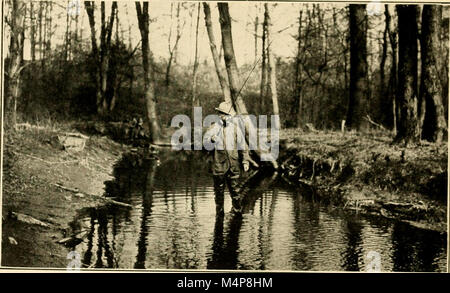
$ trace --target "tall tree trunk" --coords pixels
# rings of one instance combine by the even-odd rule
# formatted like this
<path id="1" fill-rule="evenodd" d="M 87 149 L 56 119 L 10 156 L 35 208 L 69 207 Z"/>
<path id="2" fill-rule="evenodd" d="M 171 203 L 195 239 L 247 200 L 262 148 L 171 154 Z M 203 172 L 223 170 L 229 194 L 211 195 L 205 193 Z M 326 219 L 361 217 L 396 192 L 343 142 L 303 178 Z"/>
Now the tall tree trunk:
<path id="1" fill-rule="evenodd" d="M 389 42 L 391 46 L 391 66 L 389 75 L 389 79 L 387 87 L 386 96 L 390 106 L 391 110 L 392 111 L 388 111 L 386 124 L 393 130 L 394 134 L 398 133 L 397 132 L 397 116 L 398 109 L 396 101 L 397 79 L 397 51 L 397 34 L 389 9 L 389 7 L 386 3 L 385 8 L 385 18 L 387 34 L 389 38 Z"/>
<path id="2" fill-rule="evenodd" d="M 273 115 L 279 115 L 278 97 L 276 83 L 276 63 L 274 59 L 273 47 L 272 43 L 272 39 L 271 29 L 272 31 L 270 15 L 268 5 L 268 3 L 264 3 L 265 13 L 267 16 L 267 40 L 268 44 L 267 49 L 268 61 L 269 69 L 268 67 L 270 82 L 270 90 L 272 99 L 273 109 Z"/>
<path id="3" fill-rule="evenodd" d="M 366 98 L 368 93 L 367 74 L 367 25 L 366 4 L 349 4 L 350 12 L 350 85 L 349 102 L 347 116 L 347 123 L 348 127 L 358 130 L 362 128 L 363 119 L 362 118 L 365 112 Z"/>
<path id="4" fill-rule="evenodd" d="M 449 93 L 449 62 L 442 62 L 441 67 L 441 80 L 443 92 L 442 102 L 444 107 L 444 115 L 448 121 L 448 107 L 449 103 L 448 99 Z M 441 22 L 441 28 L 442 32 L 440 40 L 441 40 L 441 55 L 445 60 L 449 60 L 449 44 L 450 46 L 449 37 L 449 33 L 450 27 L 449 22 L 449 18 L 444 18 Z"/>
<path id="5" fill-rule="evenodd" d="M 43 18 L 44 2 L 41 2 L 40 0 L 39 5 L 38 18 L 39 24 L 38 29 L 39 47 L 39 59 L 42 60 L 43 58 Z"/>
<path id="6" fill-rule="evenodd" d="M 231 25 L 231 20 L 229 12 L 228 3 L 217 3 L 219 11 L 220 21 L 222 36 L 222 42 L 224 53 L 224 58 L 228 76 L 230 90 L 231 96 L 231 100 L 238 114 L 244 115 L 248 114 L 246 107 L 241 96 L 240 97 L 238 82 L 239 78 L 239 74 L 236 62 L 233 44 Z"/>
<path id="7" fill-rule="evenodd" d="M 254 28 L 254 63 L 256 63 L 258 59 L 257 53 L 258 37 L 258 31 L 259 21 L 258 16 L 255 17 Z"/>
<path id="8" fill-rule="evenodd" d="M 67 61 L 69 57 L 70 59 L 69 46 L 70 46 L 69 43 L 70 42 L 69 37 L 70 27 L 70 23 L 69 19 L 70 15 L 69 13 L 66 13 L 66 29 L 65 34 L 64 51 L 64 61 Z M 69 5 L 69 3 L 71 2 L 67 1 L 67 5 Z"/>
<path id="9" fill-rule="evenodd" d="M 265 102 L 267 95 L 267 81 L 268 77 L 267 62 L 267 33 L 268 25 L 266 11 L 264 14 L 264 19 L 262 27 L 262 44 L 261 59 L 262 57 L 261 64 L 261 72 L 260 95 L 260 112 L 262 115 L 265 111 Z"/>
<path id="10" fill-rule="evenodd" d="M 51 52 L 51 48 L 53 33 L 53 21 L 52 23 L 53 17 L 53 3 L 51 2 L 49 2 L 49 14 L 48 23 L 49 21 L 48 28 L 48 39 L 47 46 L 48 54 L 49 56 Z"/>
<path id="11" fill-rule="evenodd" d="M 176 17 L 177 19 L 177 26 L 176 31 L 175 42 L 173 46 L 173 48 L 171 44 L 172 26 L 171 26 L 169 34 L 168 43 L 169 53 L 169 57 L 168 62 L 166 67 L 165 80 L 166 91 L 169 86 L 170 82 L 170 74 L 172 65 L 176 60 L 177 52 L 179 41 L 182 35 L 182 29 L 180 25 L 180 11 L 181 5 L 179 2 L 177 5 Z M 173 3 L 171 5 L 171 22 L 173 21 L 172 17 L 172 13 Z"/>
<path id="12" fill-rule="evenodd" d="M 195 39 L 195 48 L 194 63 L 193 70 L 192 91 L 192 106 L 195 107 L 201 106 L 197 96 L 197 72 L 199 63 L 198 60 L 198 36 L 199 30 L 200 10 L 200 3 L 198 3 L 196 28 Z"/>
<path id="13" fill-rule="evenodd" d="M 101 109 L 97 109 L 100 115 L 104 115 L 108 113 L 109 105 L 110 101 L 107 96 L 108 84 L 108 73 L 111 55 L 111 40 L 113 27 L 115 18 L 115 14 L 117 11 L 117 1 L 112 2 L 111 10 L 111 14 L 108 22 L 106 22 L 105 17 L 105 2 L 102 0 L 101 5 L 102 24 L 101 25 L 102 29 L 101 34 L 101 67 L 101 86 L 102 100 Z"/>
<path id="14" fill-rule="evenodd" d="M 417 5 L 397 5 L 398 23 L 399 53 L 398 76 L 398 104 L 400 115 L 398 123 L 398 132 L 395 141 L 398 142 L 403 141 L 406 143 L 413 141 L 418 141 L 420 138 L 420 133 L 418 113 L 417 78 L 417 65 L 418 61 L 417 37 L 418 32 L 416 19 Z"/>
<path id="15" fill-rule="evenodd" d="M 205 23 L 208 35 L 210 47 L 215 67 L 219 82 L 224 98 L 224 100 L 231 103 L 231 98 L 230 91 L 226 75 L 223 72 L 221 64 L 219 55 L 217 51 L 217 46 L 215 41 L 215 37 L 213 31 L 211 17 L 211 13 L 209 4 L 203 1 L 203 5 L 205 17 Z"/>
<path id="16" fill-rule="evenodd" d="M 100 56 L 99 50 L 96 38 L 95 19 L 94 15 L 95 7 L 95 3 L 92 1 L 85 1 L 85 7 L 88 17 L 91 33 L 91 46 L 93 58 L 95 62 L 96 66 L 95 75 L 94 80 L 95 78 L 96 94 L 96 107 L 97 112 L 102 102 L 103 97 L 101 90 L 101 79 Z"/>
<path id="17" fill-rule="evenodd" d="M 110 100 L 107 98 L 108 78 L 108 71 L 111 52 L 111 39 L 115 16 L 117 12 L 117 2 L 113 0 L 111 8 L 111 14 L 108 22 L 106 21 L 105 8 L 105 2 L 101 1 L 101 20 L 100 43 L 100 49 L 97 45 L 95 25 L 94 10 L 95 10 L 93 1 L 85 1 L 85 7 L 88 15 L 91 32 L 91 40 L 93 56 L 97 65 L 97 69 L 95 74 L 96 88 L 96 101 L 97 113 L 102 116 L 108 113 Z"/>
<path id="18" fill-rule="evenodd" d="M 294 97 L 294 101 L 291 114 L 293 115 L 292 118 L 295 119 L 294 125 L 297 127 L 301 127 L 303 102 L 302 97 L 302 68 L 301 70 L 302 62 L 302 18 L 303 10 L 300 8 L 299 15 L 298 41 L 296 60 L 295 65 L 295 70 L 296 74 L 295 79 L 295 86 L 294 88 L 295 92 Z"/>
<path id="19" fill-rule="evenodd" d="M 148 2 L 144 2 L 142 9 L 140 2 L 135 2 L 140 33 L 141 33 L 142 60 L 143 64 L 145 88 L 145 95 L 147 115 L 147 119 L 149 124 L 150 134 L 150 142 L 156 143 L 160 137 L 160 128 L 157 119 L 155 92 L 154 69 L 152 68 L 153 64 L 151 54 L 149 39 L 149 21 Z"/>
<path id="20" fill-rule="evenodd" d="M 4 102 L 5 123 L 6 129 L 14 129 L 16 124 L 16 115 L 17 103 L 20 96 L 20 89 L 21 71 L 23 67 L 23 55 L 22 55 L 24 44 L 24 38 L 26 7 L 25 1 L 17 0 L 12 0 L 10 4 L 11 13 L 10 24 L 10 41 L 9 52 L 6 65 L 5 84 L 5 104 Z"/>
<path id="21" fill-rule="evenodd" d="M 382 48 L 380 66 L 380 75 L 379 94 L 379 98 L 382 102 L 382 105 L 386 105 L 386 100 L 385 73 L 385 67 L 387 58 L 388 40 L 389 23 L 387 17 L 385 17 L 385 28 L 383 32 L 382 44 Z M 386 3 L 385 5 L 385 9 L 388 9 Z M 385 14 L 386 16 L 386 12 L 385 10 Z M 384 106 L 383 109 L 385 108 Z"/>
<path id="22" fill-rule="evenodd" d="M 35 11 L 34 7 L 33 2 L 30 2 L 30 44 L 31 60 L 34 62 L 36 59 L 36 22 Z"/>
<path id="23" fill-rule="evenodd" d="M 440 22 L 442 18 L 442 6 L 438 5 L 424 5 L 422 15 L 421 46 L 421 77 L 420 100 L 424 100 L 426 105 L 422 136 L 424 139 L 435 142 L 441 142 L 447 131 L 447 126 L 444 114 L 444 110 L 442 102 L 442 86 L 439 75 L 439 68 L 441 68 L 440 59 L 440 40 L 441 26 Z"/>

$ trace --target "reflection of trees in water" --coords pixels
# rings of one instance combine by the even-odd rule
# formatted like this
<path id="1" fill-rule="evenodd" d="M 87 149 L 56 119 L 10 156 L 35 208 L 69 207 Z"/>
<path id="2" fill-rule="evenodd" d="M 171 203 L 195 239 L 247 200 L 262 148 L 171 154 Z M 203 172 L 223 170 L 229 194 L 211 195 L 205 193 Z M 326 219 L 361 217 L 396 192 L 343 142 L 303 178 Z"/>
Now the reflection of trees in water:
<path id="1" fill-rule="evenodd" d="M 84 255 L 82 263 L 87 267 L 89 267 L 91 264 L 92 257 L 93 239 L 93 235 L 95 231 L 95 221 L 94 217 L 91 216 L 90 219 L 90 224 L 89 231 L 87 236 L 88 244 L 87 249 Z"/>
<path id="2" fill-rule="evenodd" d="M 103 260 L 103 249 L 104 251 L 104 255 L 106 258 L 106 268 L 114 268 L 113 255 L 108 242 L 108 223 L 107 214 L 101 213 L 97 219 L 98 221 L 98 227 L 97 225 L 98 233 L 97 231 L 98 236 L 97 238 L 98 242 L 97 257 L 97 261 L 95 267 L 97 268 L 101 268 L 105 267 Z"/>
<path id="3" fill-rule="evenodd" d="M 117 241 L 117 237 L 124 231 L 118 231 L 122 223 L 130 220 L 130 209 L 109 205 L 95 209 L 93 208 L 81 210 L 73 223 L 80 223 L 88 214 L 89 222 L 89 226 L 87 236 L 87 243 L 82 262 L 84 267 L 93 267 L 100 268 L 104 267 L 111 268 L 118 267 L 120 258 L 120 255 L 116 252 L 119 247 Z M 106 195 L 116 197 L 125 202 L 129 201 L 134 191 L 144 188 L 143 197 L 143 214 L 150 214 L 151 199 L 145 197 L 148 186 L 144 183 L 154 176 L 154 171 L 151 167 L 156 166 L 153 160 L 145 160 L 137 155 L 129 154 L 125 154 L 122 159 L 115 164 L 114 174 L 115 178 L 111 181 L 105 182 Z M 95 251 L 95 263 L 92 262 Z"/>
<path id="4" fill-rule="evenodd" d="M 445 251 L 446 243 L 446 234 L 445 236 L 435 232 L 418 229 L 403 223 L 394 223 L 392 233 L 392 243 L 393 247 L 392 258 L 394 265 L 393 271 L 437 271 L 442 270 L 435 261 L 439 254 Z"/>
<path id="5" fill-rule="evenodd" d="M 152 162 L 148 169 L 146 184 L 143 184 L 142 201 L 142 207 L 141 222 L 139 238 L 137 245 L 138 249 L 138 253 L 136 257 L 136 262 L 133 268 L 140 269 L 145 269 L 145 264 L 147 248 L 148 243 L 147 239 L 149 232 L 149 226 L 147 222 L 149 220 L 152 210 L 154 183 L 155 172 L 157 167 L 156 162 Z"/>
<path id="6" fill-rule="evenodd" d="M 304 201 L 304 198 L 299 194 L 295 194 L 293 201 L 294 226 L 293 233 L 295 244 L 305 244 L 303 245 L 295 245 L 292 254 L 292 260 L 296 269 L 301 270 L 308 270 L 312 268 L 311 258 L 308 254 L 308 246 L 314 243 L 317 235 L 317 228 L 319 225 L 319 215 L 318 206 Z"/>
<path id="7" fill-rule="evenodd" d="M 110 244 L 108 227 L 111 225 L 111 230 L 114 231 L 118 229 L 114 226 L 118 224 L 114 221 L 110 221 L 109 215 L 113 214 L 117 211 L 112 211 L 110 207 L 95 209 L 90 209 L 86 211 L 89 215 L 90 221 L 89 229 L 87 235 L 87 245 L 82 260 L 83 267 L 108 268 L 113 268 L 118 267 L 118 263 L 115 257 L 114 244 L 115 240 L 115 236 L 113 233 L 111 240 L 111 244 Z M 92 265 L 92 259 L 94 255 L 93 251 L 95 251 L 95 263 Z"/>
<path id="8" fill-rule="evenodd" d="M 360 221 L 352 220 L 354 219 L 350 218 L 344 221 L 345 225 L 344 229 L 345 233 L 345 239 L 347 240 L 347 244 L 345 249 L 342 253 L 342 268 L 347 271 L 359 271 L 365 268 L 360 268 L 359 263 L 359 258 L 361 257 L 362 245 L 362 231 L 363 227 Z"/>
<path id="9" fill-rule="evenodd" d="M 77 233 L 87 231 L 86 241 L 76 247 L 76 251 L 82 252 L 83 267 L 119 267 L 120 255 L 129 263 L 129 256 L 118 250 L 137 249 L 131 257 L 135 268 L 145 268 L 156 261 L 158 265 L 170 268 L 198 268 L 203 266 L 205 260 L 208 269 L 266 269 L 275 254 L 273 250 L 277 241 L 277 228 L 280 207 L 285 205 L 283 196 L 278 197 L 278 191 L 283 192 L 284 187 L 273 184 L 269 177 L 252 177 L 240 190 L 246 196 L 243 204 L 244 212 L 257 216 L 257 221 L 246 221 L 246 214 L 242 217 L 223 217 L 216 218 L 213 236 L 212 253 L 206 260 L 203 255 L 203 249 L 201 237 L 205 236 L 199 228 L 204 224 L 199 217 L 202 212 L 202 198 L 205 186 L 210 186 L 211 178 L 204 173 L 197 176 L 203 161 L 192 155 L 185 155 L 185 161 L 178 161 L 171 156 L 158 168 L 157 162 L 152 160 L 135 160 L 135 163 L 122 162 L 115 171 L 116 178 L 108 183 L 107 195 L 116 197 L 123 201 L 131 201 L 132 197 L 140 203 L 142 197 L 142 212 L 115 206 L 108 206 L 97 209 L 87 209 L 80 211 L 76 219 L 68 225 Z M 378 232 L 391 234 L 392 238 L 391 255 L 381 257 L 391 263 L 394 271 L 435 271 L 443 268 L 441 263 L 436 263 L 445 253 L 446 238 L 435 233 L 419 230 L 406 225 L 394 224 L 375 219 L 368 223 Z M 285 217 L 293 227 L 289 232 L 292 237 L 289 241 L 296 244 L 287 248 L 289 260 L 294 269 L 309 270 L 326 263 L 316 263 L 316 256 L 327 257 L 321 249 L 329 246 L 329 239 L 335 239 L 327 231 L 328 219 L 319 224 L 319 205 L 302 196 L 292 194 L 292 213 L 290 202 L 288 209 L 289 217 Z M 341 267 L 345 270 L 361 270 L 361 252 L 364 248 L 363 240 L 366 223 L 356 218 L 344 219 L 340 216 L 332 221 L 333 226 L 336 221 L 342 221 L 345 243 L 345 248 L 335 247 L 333 254 L 341 250 Z M 160 205 L 155 205 L 153 194 L 154 189 L 161 192 Z M 130 223 L 130 219 L 137 216 L 139 220 L 139 228 Z M 127 230 L 132 226 L 137 232 Z M 325 247 L 310 247 L 319 244 Z M 154 217 L 161 212 L 162 217 Z"/>

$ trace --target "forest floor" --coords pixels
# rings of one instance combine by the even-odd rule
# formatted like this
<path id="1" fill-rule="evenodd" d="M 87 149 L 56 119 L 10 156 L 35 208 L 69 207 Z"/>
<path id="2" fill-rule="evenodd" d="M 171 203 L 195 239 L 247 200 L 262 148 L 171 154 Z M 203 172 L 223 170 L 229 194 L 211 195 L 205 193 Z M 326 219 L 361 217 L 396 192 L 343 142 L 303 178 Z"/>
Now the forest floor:
<path id="1" fill-rule="evenodd" d="M 66 267 L 70 261 L 66 257 L 70 250 L 57 242 L 68 236 L 70 229 L 66 226 L 75 217 L 77 210 L 86 207 L 91 207 L 105 204 L 104 194 L 104 182 L 111 179 L 114 164 L 128 147 L 115 142 L 108 138 L 99 136 L 92 136 L 87 139 L 84 149 L 78 152 L 65 151 L 55 147 L 51 142 L 56 134 L 75 131 L 67 126 L 57 129 L 53 129 L 48 127 L 32 128 L 5 134 L 4 138 L 2 200 L 2 266 L 15 267 L 44 267 L 49 268 Z"/>
<path id="2" fill-rule="evenodd" d="M 304 132 L 293 129 L 281 131 L 280 161 L 283 169 L 283 177 L 293 186 L 312 188 L 316 197 L 321 201 L 351 209 L 359 213 L 368 213 L 406 222 L 419 227 L 443 232 L 447 232 L 447 181 L 448 149 L 447 142 L 436 144 L 422 141 L 418 144 L 408 146 L 392 144 L 393 137 L 383 132 L 362 133 L 348 132 L 344 134 L 337 132 L 324 132 L 320 131 Z"/>
<path id="3" fill-rule="evenodd" d="M 286 130 L 281 132 L 280 161 L 283 178 L 296 187 L 313 189 L 313 194 L 326 203 L 363 213 L 370 213 L 398 220 L 407 221 L 414 225 L 443 232 L 447 230 L 447 143 L 407 146 L 391 145 L 392 138 L 386 135 L 327 132 L 302 132 L 295 130 Z M 77 131 L 66 125 L 56 129 L 47 127 L 26 129 L 4 134 L 3 155 L 2 201 L 2 265 L 10 267 L 36 267 L 57 268 L 66 267 L 69 262 L 67 255 L 71 249 L 57 242 L 73 236 L 68 225 L 76 215 L 78 209 L 106 204 L 104 197 L 104 182 L 112 179 L 113 166 L 123 153 L 132 150 L 131 146 L 118 143 L 105 136 L 90 134 L 83 151 L 75 152 L 62 150 L 52 144 L 53 137 L 60 133 Z"/>

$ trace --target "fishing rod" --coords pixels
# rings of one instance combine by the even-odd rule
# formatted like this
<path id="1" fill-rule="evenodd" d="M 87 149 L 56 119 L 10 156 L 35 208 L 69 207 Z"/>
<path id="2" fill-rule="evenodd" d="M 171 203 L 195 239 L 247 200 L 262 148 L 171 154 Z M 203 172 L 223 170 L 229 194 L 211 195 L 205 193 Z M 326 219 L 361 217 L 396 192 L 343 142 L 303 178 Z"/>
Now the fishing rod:
<path id="1" fill-rule="evenodd" d="M 262 58 L 262 54 L 256 61 L 253 66 L 250 72 L 246 78 L 244 82 L 241 87 L 237 93 L 234 98 L 232 96 L 232 104 L 230 110 L 236 102 L 236 100 L 239 96 L 241 92 L 245 86 L 254 70 L 258 64 L 261 60 Z M 268 43 L 267 47 L 271 47 L 270 46 L 273 41 L 273 39 Z"/>

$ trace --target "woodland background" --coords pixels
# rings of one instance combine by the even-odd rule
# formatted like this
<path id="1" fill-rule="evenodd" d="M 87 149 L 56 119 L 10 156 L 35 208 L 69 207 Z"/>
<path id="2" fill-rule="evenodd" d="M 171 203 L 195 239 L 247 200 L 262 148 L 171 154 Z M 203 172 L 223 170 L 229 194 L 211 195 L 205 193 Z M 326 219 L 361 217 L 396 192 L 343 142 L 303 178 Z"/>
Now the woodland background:
<path id="1" fill-rule="evenodd" d="M 47 124 L 76 120 L 128 121 L 135 117 L 143 117 L 150 130 L 150 140 L 159 140 L 161 130 L 169 126 L 172 117 L 177 114 L 191 115 L 193 106 L 202 106 L 204 115 L 209 114 L 220 101 L 231 100 L 239 113 L 262 114 L 279 114 L 283 128 L 340 130 L 344 119 L 347 128 L 362 131 L 372 128 L 394 133 L 395 141 L 441 141 L 447 139 L 448 103 L 449 12 L 448 6 L 431 5 L 268 3 L 147 2 L 115 1 L 5 1 L 4 60 L 4 124 L 9 131 L 19 122 Z"/>

